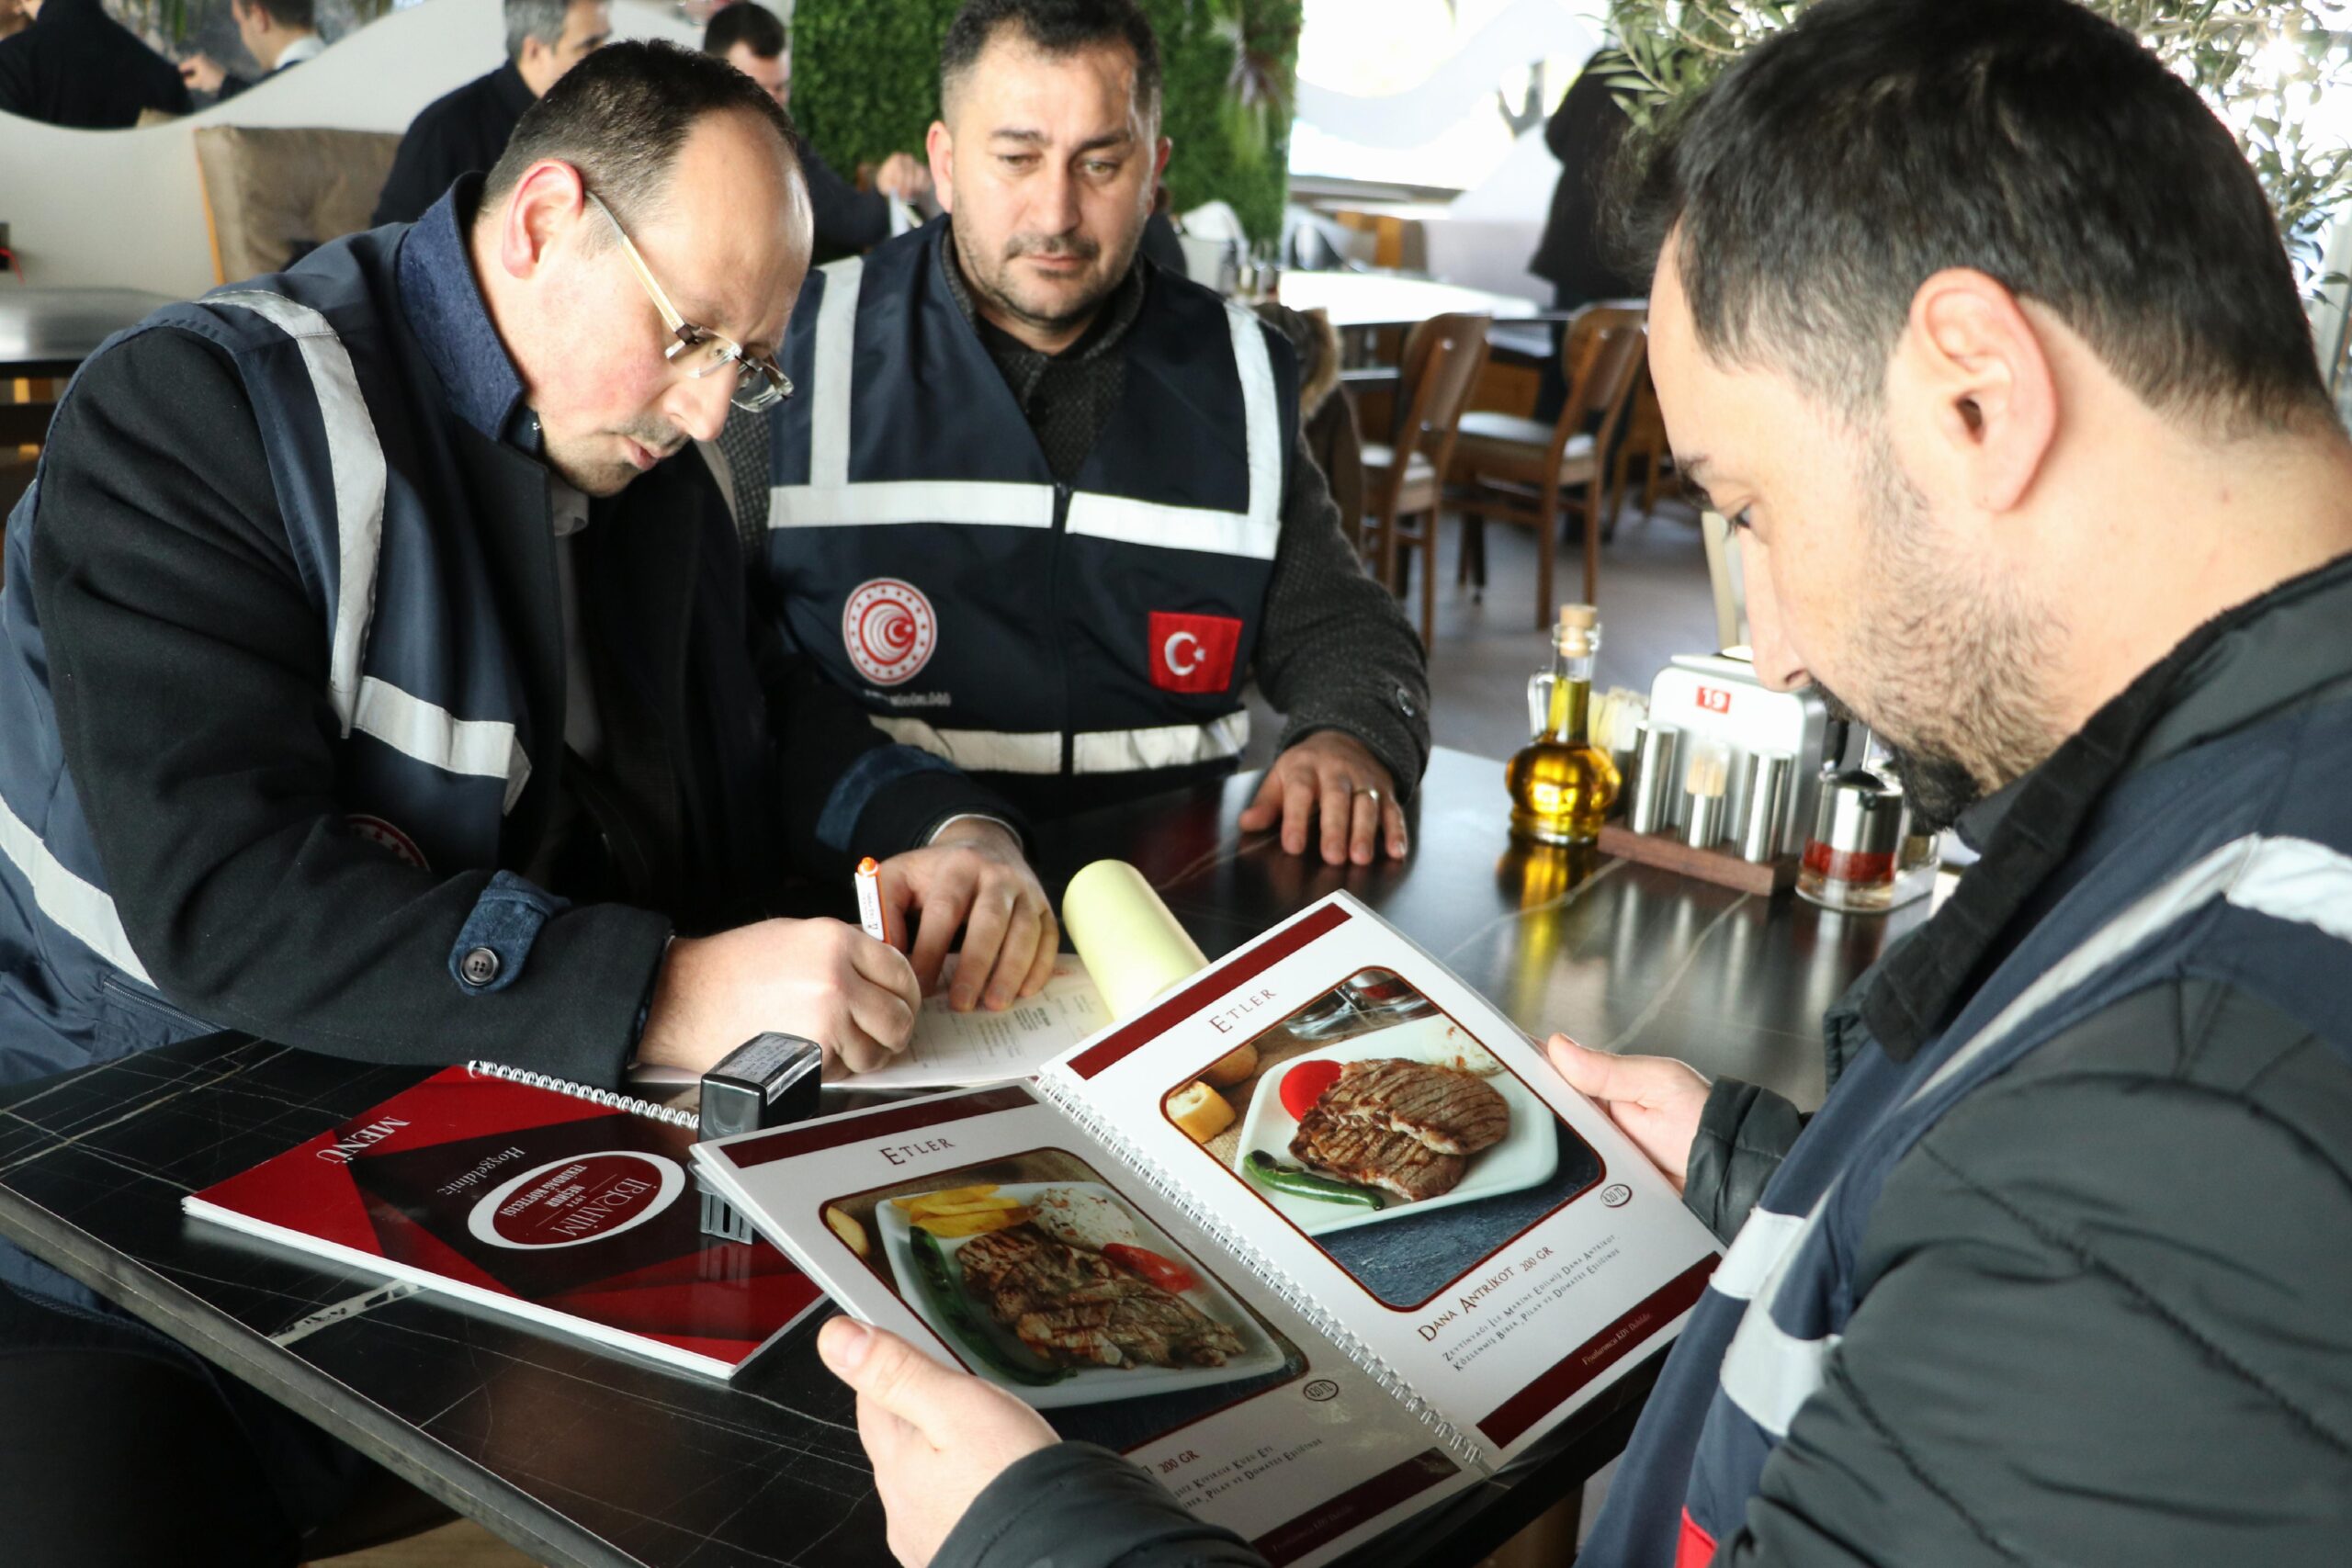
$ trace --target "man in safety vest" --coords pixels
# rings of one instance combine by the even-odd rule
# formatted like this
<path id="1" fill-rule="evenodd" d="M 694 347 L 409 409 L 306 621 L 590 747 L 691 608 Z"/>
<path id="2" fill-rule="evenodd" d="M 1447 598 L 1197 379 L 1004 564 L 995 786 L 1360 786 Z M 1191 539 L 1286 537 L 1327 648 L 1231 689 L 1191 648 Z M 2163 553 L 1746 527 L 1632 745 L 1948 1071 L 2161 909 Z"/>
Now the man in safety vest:
<path id="1" fill-rule="evenodd" d="M 1619 1059 L 1553 1040 L 1566 1081 L 1603 1102 L 1731 1246 L 1674 1345 L 1578 1567 L 2329 1562 L 2352 1537 L 2352 448 L 2327 397 L 2272 211 L 2225 127 L 2132 36 L 2066 0 L 1825 0 L 1740 60 L 1650 152 L 1635 212 L 1657 244 L 1651 360 L 1678 462 L 1741 527 L 1756 663 L 1774 686 L 1820 682 L 1908 754 L 1903 777 L 1928 813 L 1954 810 L 1983 854 L 1934 918 L 1868 974 L 1827 1019 L 1829 1097 L 1807 1125 L 1778 1097 L 1660 1058 Z M 837 1319 L 820 1348 L 852 1385 L 900 1560 L 953 1568 L 1244 1565 L 1261 1560 L 1104 1450 L 1063 1443 L 1028 1406 L 878 1332 Z"/>
<path id="2" fill-rule="evenodd" d="M 1131 0 L 971 0 L 950 25 L 941 50 L 941 113 L 927 143 L 944 218 L 814 275 L 783 350 L 800 396 L 772 417 L 775 488 L 763 571 L 777 626 L 891 735 L 966 767 L 1037 817 L 1114 804 L 1232 771 L 1250 738 L 1244 689 L 1252 679 L 1285 719 L 1278 754 L 1240 825 L 1280 829 L 1283 847 L 1338 863 L 1406 852 L 1405 804 L 1429 753 L 1428 694 L 1423 650 L 1392 597 L 1363 572 L 1321 473 L 1298 435 L 1297 366 L 1290 346 L 1249 311 L 1136 256 L 1170 142 L 1159 134 L 1159 63 L 1153 31 Z"/>
<path id="3" fill-rule="evenodd" d="M 934 757 L 891 742 L 747 618 L 735 525 L 701 452 L 732 405 L 763 405 L 787 390 L 772 357 L 808 262 L 808 208 L 782 110 L 726 63 L 671 47 L 628 44 L 589 57 L 530 109 L 489 179 L 463 179 L 421 220 L 329 243 L 292 269 L 168 308 L 97 351 L 62 398 L 36 480 L 9 520 L 0 657 L 0 1086 L 229 1028 L 356 1061 L 443 1064 L 481 1058 L 609 1087 L 632 1059 L 697 1070 L 763 1030 L 806 1035 L 853 1068 L 904 1047 L 921 996 L 909 958 L 837 920 L 771 919 L 787 871 L 819 874 L 844 893 L 857 856 L 885 855 L 885 896 L 942 940 L 967 925 L 962 964 L 998 1006 L 1049 971 L 1057 930 L 1000 800 Z M 290 1562 L 366 1472 L 352 1453 L 12 1246 L 0 1245 L 0 1420 L 23 1436 L 0 1474 L 11 1562 Z M 29 1412 L 61 1387 L 71 1421 Z"/>

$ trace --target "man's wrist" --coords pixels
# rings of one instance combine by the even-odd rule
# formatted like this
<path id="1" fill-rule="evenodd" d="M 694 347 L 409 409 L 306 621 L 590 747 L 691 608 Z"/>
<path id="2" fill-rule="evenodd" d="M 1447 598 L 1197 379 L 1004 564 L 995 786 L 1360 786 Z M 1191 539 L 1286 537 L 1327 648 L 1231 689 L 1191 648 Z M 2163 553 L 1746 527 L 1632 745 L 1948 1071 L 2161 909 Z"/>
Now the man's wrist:
<path id="1" fill-rule="evenodd" d="M 991 829 L 1002 833 L 1011 846 L 1018 852 L 1024 848 L 1020 833 L 1011 823 L 1001 818 L 987 813 L 966 812 L 951 815 L 933 826 L 923 840 L 926 847 L 974 840 L 987 836 L 987 830 Z"/>

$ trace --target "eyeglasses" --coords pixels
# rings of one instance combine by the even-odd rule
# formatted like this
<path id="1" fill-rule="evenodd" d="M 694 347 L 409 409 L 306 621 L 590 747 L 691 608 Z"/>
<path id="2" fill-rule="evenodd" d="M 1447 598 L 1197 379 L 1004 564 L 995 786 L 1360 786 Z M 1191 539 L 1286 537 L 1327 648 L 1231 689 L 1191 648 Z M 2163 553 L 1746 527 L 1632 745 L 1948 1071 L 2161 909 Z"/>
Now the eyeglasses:
<path id="1" fill-rule="evenodd" d="M 737 378 L 729 401 L 749 412 L 771 409 L 795 391 L 791 380 L 771 356 L 752 354 L 727 336 L 685 321 L 673 305 L 615 216 L 594 192 L 584 192 L 586 198 L 612 226 L 627 261 L 675 340 L 665 351 L 665 357 L 696 379 L 730 370 Z"/>

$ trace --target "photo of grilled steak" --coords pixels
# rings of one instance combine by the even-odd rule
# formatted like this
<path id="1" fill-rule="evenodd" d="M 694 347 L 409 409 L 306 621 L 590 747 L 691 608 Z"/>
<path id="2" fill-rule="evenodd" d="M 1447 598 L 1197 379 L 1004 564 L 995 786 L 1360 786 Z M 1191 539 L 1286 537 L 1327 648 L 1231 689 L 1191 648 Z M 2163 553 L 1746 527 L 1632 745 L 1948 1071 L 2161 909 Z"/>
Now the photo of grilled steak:
<path id="1" fill-rule="evenodd" d="M 1291 1153 L 1307 1166 L 1360 1185 L 1382 1188 L 1413 1201 L 1438 1196 L 1452 1190 L 1460 1180 L 1467 1164 L 1464 1156 L 1438 1152 L 1416 1138 L 1373 1123 L 1368 1119 L 1333 1115 L 1326 1110 L 1327 1100 L 1312 1109 L 1290 1144 Z"/>
<path id="2" fill-rule="evenodd" d="M 1442 1154 L 1465 1156 L 1498 1144 L 1510 1132 L 1510 1109 L 1500 1094 L 1484 1079 L 1464 1071 L 1398 1058 L 1380 1058 L 1347 1063 L 1339 1079 L 1319 1099 L 1317 1108 L 1340 1117 L 1363 1120 L 1408 1136 Z"/>
<path id="3" fill-rule="evenodd" d="M 1473 1074 L 1399 1058 L 1378 1058 L 1348 1063 L 1302 1121 L 1290 1146 L 1294 1156 L 1311 1168 L 1360 1185 L 1381 1188 L 1413 1201 L 1437 1197 L 1452 1190 L 1462 1179 L 1469 1156 L 1498 1144 L 1510 1131 L 1509 1105 L 1493 1087 Z"/>
<path id="4" fill-rule="evenodd" d="M 1114 1264 L 1101 1254 L 1069 1246 L 1025 1224 L 973 1237 L 956 1250 L 956 1260 L 971 1292 L 1033 1352 L 1058 1364 L 1114 1368 L 1146 1366 L 1221 1366 L 1243 1349 L 1238 1335 L 1182 1299 Z"/>

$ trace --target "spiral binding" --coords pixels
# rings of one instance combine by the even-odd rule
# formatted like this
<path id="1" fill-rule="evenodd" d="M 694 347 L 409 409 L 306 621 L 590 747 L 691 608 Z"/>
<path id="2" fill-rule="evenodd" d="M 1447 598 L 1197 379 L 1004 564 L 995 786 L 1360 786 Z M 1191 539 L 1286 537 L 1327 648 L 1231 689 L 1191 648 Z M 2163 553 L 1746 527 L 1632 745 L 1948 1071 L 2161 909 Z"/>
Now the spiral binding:
<path id="1" fill-rule="evenodd" d="M 1160 1197 L 1224 1247 L 1293 1310 L 1317 1328 L 1382 1388 L 1432 1429 L 1437 1440 L 1468 1469 L 1483 1473 L 1492 1471 L 1482 1446 L 1426 1401 L 1390 1363 L 1313 1297 L 1274 1260 L 1246 1239 L 1168 1170 L 1099 1115 L 1060 1074 L 1048 1071 L 1034 1081 L 1037 1088 L 1088 1136 L 1117 1156 Z"/>
<path id="2" fill-rule="evenodd" d="M 699 1118 L 695 1112 L 662 1106 L 644 1100 L 497 1063 L 472 1061 L 466 1064 L 469 1071 L 553 1091 L 679 1127 L 699 1130 Z"/>

